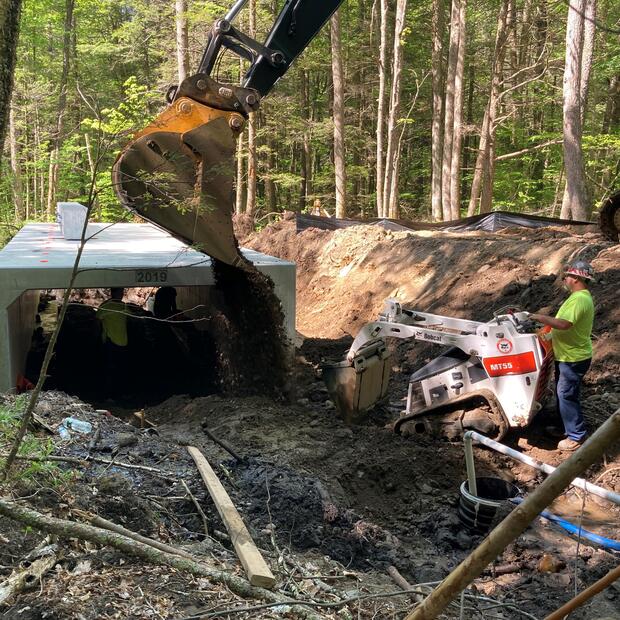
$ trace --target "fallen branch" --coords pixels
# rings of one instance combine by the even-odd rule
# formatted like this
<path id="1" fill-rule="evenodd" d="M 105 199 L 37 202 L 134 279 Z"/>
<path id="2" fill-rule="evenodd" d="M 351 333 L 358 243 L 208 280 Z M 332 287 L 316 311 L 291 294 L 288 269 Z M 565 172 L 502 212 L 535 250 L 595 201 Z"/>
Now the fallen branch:
<path id="1" fill-rule="evenodd" d="M 615 581 L 620 578 L 620 565 L 609 572 L 602 578 L 584 590 L 579 594 L 554 612 L 546 617 L 545 620 L 561 620 L 583 604 L 595 595 L 603 590 Z"/>
<path id="2" fill-rule="evenodd" d="M 408 590 L 389 592 L 385 592 L 352 596 L 342 600 L 333 602 L 305 601 L 297 600 L 295 604 L 311 606 L 323 609 L 335 609 L 343 607 L 349 604 L 367 600 L 392 598 L 404 595 L 416 594 L 425 595 L 426 593 L 415 586 Z M 269 603 L 250 607 L 241 607 L 217 611 L 210 613 L 206 610 L 178 619 L 181 620 L 200 620 L 204 618 L 220 618 L 226 615 L 236 613 L 241 613 L 278 606 L 278 603 Z"/>
<path id="3" fill-rule="evenodd" d="M 392 579 L 402 590 L 409 590 L 413 587 L 409 583 L 399 572 L 394 566 L 388 566 L 387 571 L 388 574 Z M 424 600 L 424 596 L 416 594 L 413 598 L 418 603 Z"/>
<path id="4" fill-rule="evenodd" d="M 56 545 L 48 545 L 38 551 L 38 558 L 33 561 L 28 560 L 20 569 L 16 569 L 12 573 L 4 582 L 0 583 L 0 605 L 4 604 L 14 596 L 36 585 L 41 579 L 56 563 L 58 559 L 58 549 Z"/>
<path id="5" fill-rule="evenodd" d="M 166 479 L 172 480 L 175 479 L 171 473 L 150 466 L 134 464 L 96 457 L 88 456 L 83 458 L 53 455 L 43 456 L 20 456 L 15 456 L 15 460 L 21 460 L 35 462 L 45 462 L 49 461 L 56 462 L 64 462 L 82 465 L 83 466 L 91 462 L 129 469 L 145 471 L 158 475 Z"/>
<path id="6" fill-rule="evenodd" d="M 488 536 L 462 563 L 457 566 L 419 607 L 406 616 L 405 620 L 431 620 L 437 617 L 466 586 L 479 576 L 487 565 L 500 555 L 507 545 L 518 537 L 537 516 L 544 509 L 580 474 L 601 457 L 604 453 L 620 436 L 620 409 L 618 409 L 582 446 L 565 461 L 533 492 L 504 519 Z"/>
<path id="7" fill-rule="evenodd" d="M 207 518 L 202 508 L 198 502 L 196 498 L 191 491 L 185 480 L 181 479 L 181 482 L 186 492 L 190 498 L 201 518 L 203 523 L 203 528 L 206 536 L 209 537 L 208 522 Z"/>
<path id="8" fill-rule="evenodd" d="M 79 517 L 84 519 L 94 526 L 113 532 L 117 533 L 154 548 L 167 553 L 180 556 L 198 563 L 201 562 L 201 559 L 184 550 L 141 535 L 96 515 L 79 510 L 72 511 Z"/>
<path id="9" fill-rule="evenodd" d="M 301 606 L 305 604 L 262 588 L 250 585 L 246 580 L 236 575 L 213 568 L 204 563 L 194 561 L 176 554 L 168 553 L 123 535 L 94 526 L 48 516 L 5 499 L 0 499 L 0 515 L 28 525 L 38 530 L 55 534 L 64 539 L 76 538 L 104 546 L 112 546 L 126 553 L 143 559 L 154 564 L 165 565 L 186 573 L 207 578 L 214 582 L 226 585 L 231 591 L 241 597 L 265 601 L 276 604 L 290 606 L 291 611 L 304 620 L 320 620 L 317 615 Z"/>
<path id="10" fill-rule="evenodd" d="M 243 458 L 236 453 L 230 445 L 225 441 L 219 438 L 207 427 L 204 424 L 202 427 L 203 432 L 213 441 L 227 452 L 238 462 L 242 462 Z"/>

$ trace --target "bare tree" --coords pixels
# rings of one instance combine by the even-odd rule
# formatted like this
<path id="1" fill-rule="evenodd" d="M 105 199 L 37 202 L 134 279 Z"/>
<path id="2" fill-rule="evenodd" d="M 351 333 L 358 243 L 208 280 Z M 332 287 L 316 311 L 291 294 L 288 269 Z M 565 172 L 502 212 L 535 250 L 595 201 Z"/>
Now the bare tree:
<path id="1" fill-rule="evenodd" d="M 620 73 L 611 77 L 608 82 L 607 97 L 605 111 L 603 119 L 602 128 L 602 133 L 608 133 L 612 130 L 620 126 Z"/>
<path id="2" fill-rule="evenodd" d="M 378 217 L 386 217 L 385 207 L 383 201 L 384 171 L 384 141 L 386 118 L 386 107 L 387 77 L 388 73 L 387 64 L 388 34 L 388 0 L 381 0 L 380 21 L 380 28 L 379 73 L 379 89 L 377 113 L 376 140 L 376 191 L 377 213 Z"/>
<path id="3" fill-rule="evenodd" d="M 75 0 L 66 0 L 63 42 L 63 54 L 62 69 L 59 87 L 59 93 L 57 109 L 56 125 L 53 136 L 49 162 L 47 205 L 47 217 L 51 217 L 53 213 L 53 206 L 55 202 L 58 182 L 59 156 L 64 136 L 64 125 L 67 103 L 68 80 L 72 55 L 72 38 L 74 27 L 74 16 Z"/>
<path id="4" fill-rule="evenodd" d="M 336 11 L 331 18 L 331 42 L 332 64 L 333 94 L 333 114 L 335 181 L 336 205 L 336 217 L 341 218 L 346 217 L 346 173 L 345 150 L 345 140 L 344 133 L 345 129 L 344 114 L 344 87 L 343 64 L 342 60 L 339 11 Z"/>
<path id="5" fill-rule="evenodd" d="M 397 131 L 397 124 L 400 112 L 402 60 L 402 36 L 404 31 L 407 0 L 397 0 L 395 20 L 392 65 L 392 80 L 387 129 L 387 142 L 385 172 L 385 177 L 383 191 L 383 197 L 384 211 L 387 207 L 389 218 L 399 218 L 398 205 L 398 174 L 399 170 L 397 152 L 399 141 Z"/>
<path id="6" fill-rule="evenodd" d="M 463 137 L 462 128 L 463 106 L 464 92 L 463 94 L 464 63 L 466 40 L 466 0 L 460 0 L 458 19 L 458 47 L 456 69 L 454 79 L 454 102 L 453 135 L 450 172 L 450 219 L 455 220 L 460 218 L 460 206 L 461 194 L 460 190 L 461 172 L 461 153 Z"/>
<path id="7" fill-rule="evenodd" d="M 249 116 L 248 129 L 247 160 L 247 184 L 246 207 L 246 213 L 252 215 L 256 212 L 257 171 L 257 155 L 256 150 L 257 116 L 255 112 L 251 112 Z M 250 0 L 249 7 L 249 34 L 251 38 L 256 39 L 256 0 Z"/>
<path id="8" fill-rule="evenodd" d="M 585 118 L 586 112 L 590 78 L 594 52 L 596 24 L 597 0 L 586 0 L 583 42 L 583 48 L 581 62 L 580 87 L 580 95 L 581 117 L 582 127 L 585 123 Z"/>
<path id="9" fill-rule="evenodd" d="M 431 208 L 433 221 L 442 221 L 442 165 L 443 143 L 443 118 L 444 86 L 443 79 L 444 75 L 443 50 L 443 37 L 444 7 L 443 0 L 433 0 L 432 5 L 432 116 L 431 143 Z"/>
<path id="10" fill-rule="evenodd" d="M 175 14 L 176 36 L 177 69 L 179 84 L 187 77 L 189 69 L 188 34 L 187 11 L 187 0 L 175 0 Z"/>
<path id="11" fill-rule="evenodd" d="M 245 187 L 244 179 L 245 171 L 245 159 L 243 133 L 242 131 L 237 138 L 236 157 L 236 171 L 235 194 L 235 213 L 240 216 L 243 212 L 245 203 L 244 199 L 245 195 L 244 191 Z M 239 79 L 242 78 L 244 68 L 242 59 L 240 57 L 239 62 Z"/>
<path id="12" fill-rule="evenodd" d="M 17 133 L 15 123 L 15 113 L 13 105 L 11 104 L 9 115 L 9 141 L 10 163 L 12 178 L 13 197 L 15 209 L 15 218 L 17 222 L 24 217 L 24 209 L 21 167 L 19 160 L 17 142 Z"/>
<path id="13" fill-rule="evenodd" d="M 568 11 L 566 38 L 566 53 L 563 86 L 563 126 L 564 166 L 566 174 L 566 183 L 562 205 L 561 217 L 566 219 L 587 220 L 591 211 L 586 187 L 585 172 L 582 149 L 581 74 L 583 47 L 586 0 L 571 0 Z"/>
<path id="14" fill-rule="evenodd" d="M 451 219 L 451 199 L 450 195 L 451 187 L 450 176 L 451 172 L 454 128 L 454 117 L 455 83 L 458 57 L 459 37 L 459 16 L 461 0 L 452 0 L 452 4 L 450 24 L 450 37 L 446 80 L 445 87 L 444 114 L 444 134 L 442 168 L 442 209 L 443 219 L 446 221 Z"/>
<path id="15" fill-rule="evenodd" d="M 495 121 L 497 114 L 497 108 L 499 103 L 505 53 L 508 34 L 508 17 L 509 0 L 503 0 L 498 16 L 491 81 L 491 89 L 482 124 L 468 210 L 468 216 L 474 215 L 479 205 L 481 212 L 489 211 L 491 206 L 493 177 L 494 173 L 494 155 Z"/>
<path id="16" fill-rule="evenodd" d="M 303 210 L 309 203 L 309 198 L 312 193 L 313 169 L 313 156 L 311 135 L 312 129 L 312 107 L 310 99 L 310 81 L 308 69 L 304 69 L 301 73 L 301 86 L 300 90 L 301 100 L 301 108 L 304 122 L 303 141 L 301 156 L 301 167 L 302 171 L 301 188 L 299 202 L 300 210 Z"/>

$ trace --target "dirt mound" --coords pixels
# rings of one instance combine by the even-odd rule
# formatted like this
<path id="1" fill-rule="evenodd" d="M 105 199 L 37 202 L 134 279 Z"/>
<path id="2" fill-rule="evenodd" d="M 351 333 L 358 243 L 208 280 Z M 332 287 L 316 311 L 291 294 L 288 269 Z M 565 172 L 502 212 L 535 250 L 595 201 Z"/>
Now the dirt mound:
<path id="1" fill-rule="evenodd" d="M 619 359 L 613 348 L 617 341 L 619 312 L 615 302 L 616 292 L 620 286 L 620 246 L 612 244 L 596 233 L 578 234 L 555 228 L 531 229 L 507 229 L 497 233 L 476 232 L 454 233 L 440 231 L 394 232 L 371 226 L 359 226 L 333 231 L 310 229 L 297 233 L 294 220 L 285 219 L 244 240 L 253 249 L 297 262 L 297 328 L 305 336 L 317 338 L 339 338 L 347 334 L 355 334 L 363 324 L 377 317 L 387 297 L 397 298 L 407 308 L 483 321 L 492 317 L 493 310 L 508 306 L 534 311 L 555 311 L 565 296 L 558 276 L 563 266 L 577 256 L 592 261 L 598 280 L 591 288 L 597 304 L 594 371 L 605 379 L 617 375 Z"/>

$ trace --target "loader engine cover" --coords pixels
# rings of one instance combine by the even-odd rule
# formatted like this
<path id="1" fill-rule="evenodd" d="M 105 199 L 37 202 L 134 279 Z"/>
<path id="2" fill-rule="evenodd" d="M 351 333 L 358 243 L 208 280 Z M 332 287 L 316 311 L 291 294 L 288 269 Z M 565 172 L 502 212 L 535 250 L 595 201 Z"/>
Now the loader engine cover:
<path id="1" fill-rule="evenodd" d="M 378 341 L 361 348 L 351 362 L 327 363 L 321 366 L 322 377 L 339 414 L 348 424 L 364 418 L 362 414 L 386 397 L 388 388 L 390 369 L 390 356 L 383 341 Z"/>

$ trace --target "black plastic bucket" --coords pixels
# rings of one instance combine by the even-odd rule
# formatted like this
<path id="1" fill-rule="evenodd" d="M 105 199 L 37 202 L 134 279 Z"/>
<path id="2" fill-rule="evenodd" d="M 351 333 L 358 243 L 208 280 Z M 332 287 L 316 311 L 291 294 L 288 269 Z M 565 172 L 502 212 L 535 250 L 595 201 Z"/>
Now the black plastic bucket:
<path id="1" fill-rule="evenodd" d="M 469 491 L 468 481 L 462 483 L 460 489 L 460 498 L 458 510 L 460 521 L 471 531 L 482 534 L 488 531 L 499 507 L 507 500 L 518 496 L 521 492 L 518 487 L 500 478 L 488 477 L 476 478 L 478 496 L 474 496 Z"/>

